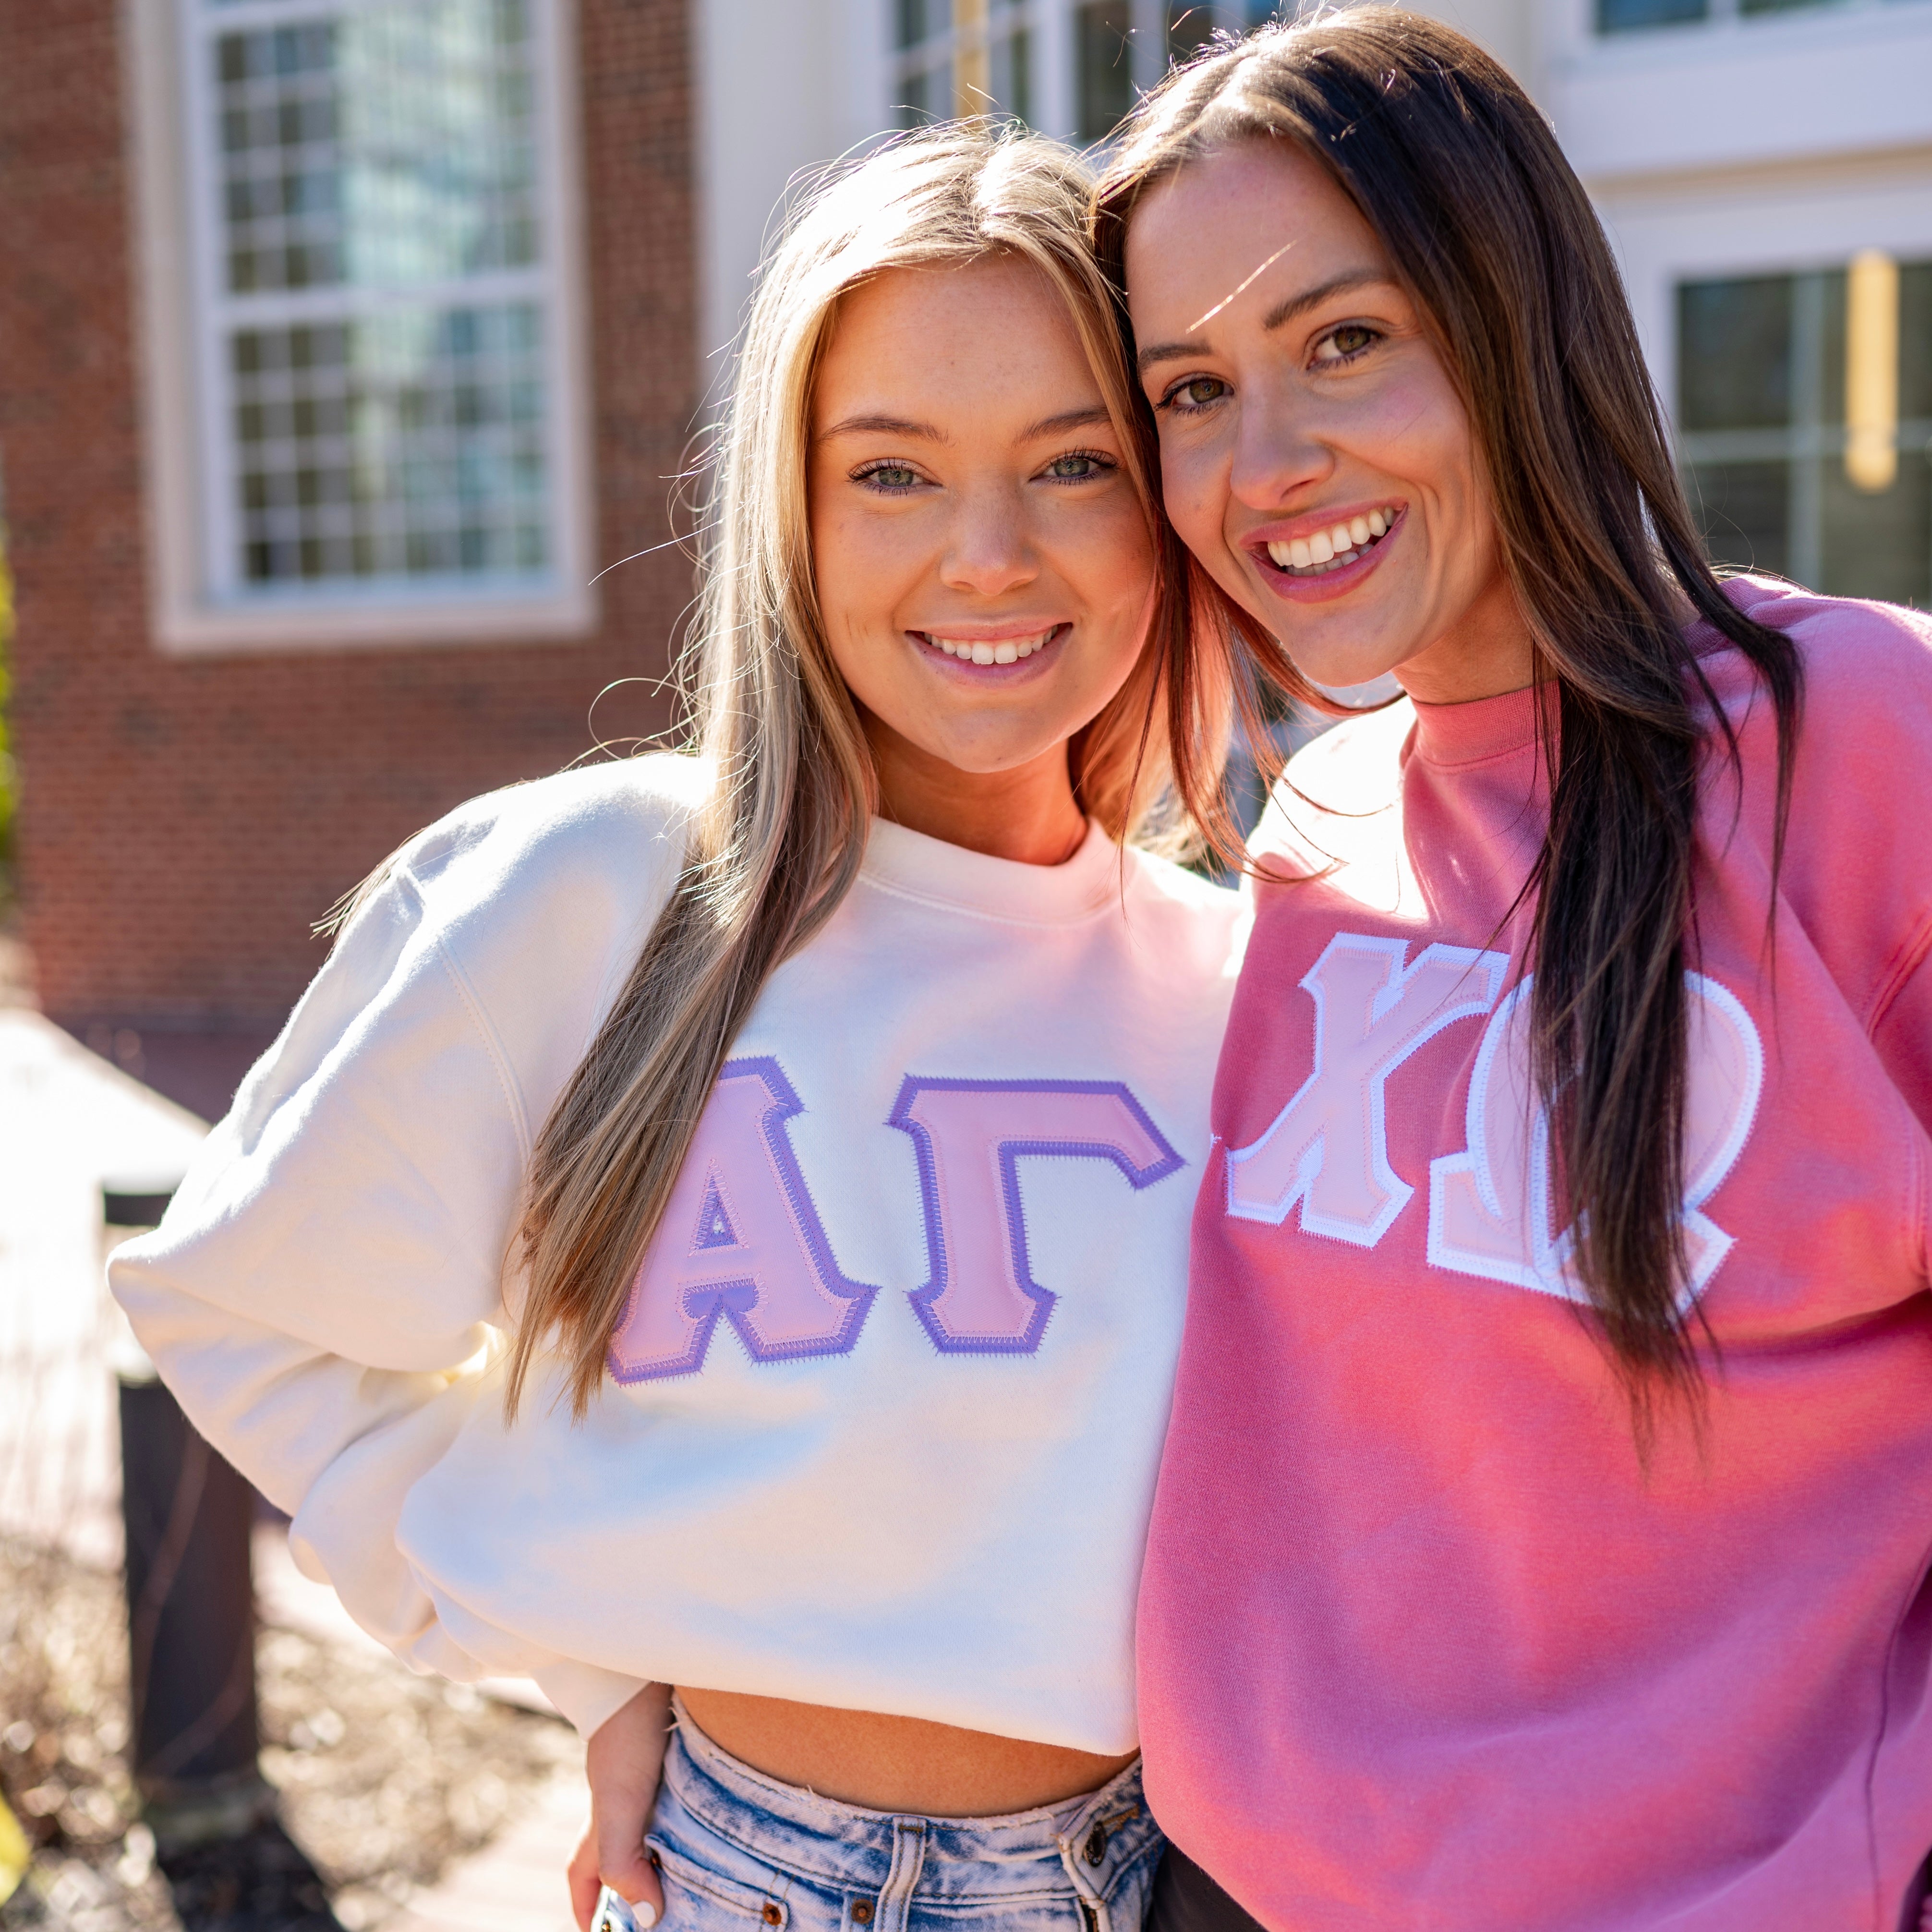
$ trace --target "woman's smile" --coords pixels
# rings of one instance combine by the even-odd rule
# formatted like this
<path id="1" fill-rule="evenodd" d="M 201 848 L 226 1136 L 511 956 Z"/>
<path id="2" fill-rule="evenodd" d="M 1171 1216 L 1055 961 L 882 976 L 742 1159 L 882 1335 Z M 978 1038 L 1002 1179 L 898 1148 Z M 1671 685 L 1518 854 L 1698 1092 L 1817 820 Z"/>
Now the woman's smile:
<path id="1" fill-rule="evenodd" d="M 1067 621 L 994 626 L 950 626 L 908 632 L 929 663 L 937 654 L 949 662 L 932 666 L 941 674 L 993 675 L 1004 680 L 1044 672 L 1046 663 L 1034 662 L 1069 638 L 1074 626 Z"/>
<path id="2" fill-rule="evenodd" d="M 1369 507 L 1311 513 L 1278 527 L 1270 524 L 1250 535 L 1246 545 L 1259 576 L 1275 594 L 1300 602 L 1327 602 L 1345 596 L 1387 558 L 1404 523 L 1404 506 L 1384 502 Z"/>

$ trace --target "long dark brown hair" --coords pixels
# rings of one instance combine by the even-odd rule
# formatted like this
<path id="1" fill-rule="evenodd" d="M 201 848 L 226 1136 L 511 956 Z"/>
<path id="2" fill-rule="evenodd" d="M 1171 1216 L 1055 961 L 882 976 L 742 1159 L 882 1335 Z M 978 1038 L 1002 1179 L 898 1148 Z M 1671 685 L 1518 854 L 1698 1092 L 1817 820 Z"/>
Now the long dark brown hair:
<path id="1" fill-rule="evenodd" d="M 1748 658 L 1775 705 L 1779 764 L 1772 872 L 1780 864 L 1803 686 L 1796 647 L 1730 601 L 1702 553 L 1616 265 L 1593 208 L 1542 116 L 1504 70 L 1468 39 L 1429 18 L 1377 4 L 1261 34 L 1187 67 L 1142 105 L 1096 196 L 1096 248 L 1117 290 L 1123 287 L 1126 234 L 1139 197 L 1184 164 L 1240 142 L 1290 140 L 1325 166 L 1377 234 L 1426 321 L 1467 410 L 1489 486 L 1502 556 L 1536 650 L 1540 743 L 1550 784 L 1550 824 L 1520 904 L 1532 902 L 1533 1070 L 1549 1120 L 1558 1205 L 1574 1234 L 1575 1268 L 1640 1406 L 1659 1385 L 1696 1386 L 1682 1293 L 1688 1274 L 1682 1223 L 1688 952 L 1694 942 L 1694 848 L 1704 700 L 1736 767 L 1736 735 L 1686 635 L 1693 617 L 1703 618 Z M 1316 698 L 1282 647 L 1189 559 L 1174 557 L 1159 634 L 1174 656 L 1204 622 L 1240 638 L 1261 680 L 1296 698 Z M 1178 784 L 1191 790 L 1184 735 L 1175 744 Z M 1153 418 L 1142 403 L 1140 432 L 1153 445 Z"/>

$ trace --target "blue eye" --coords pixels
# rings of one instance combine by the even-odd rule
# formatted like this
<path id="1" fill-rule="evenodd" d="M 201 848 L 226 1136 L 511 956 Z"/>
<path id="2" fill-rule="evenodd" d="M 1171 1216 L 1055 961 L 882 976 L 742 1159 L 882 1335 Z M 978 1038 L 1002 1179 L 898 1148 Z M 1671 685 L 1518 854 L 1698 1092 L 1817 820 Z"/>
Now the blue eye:
<path id="1" fill-rule="evenodd" d="M 1058 482 L 1073 482 L 1093 480 L 1106 473 L 1114 466 L 1108 460 L 1091 452 L 1074 452 L 1065 454 L 1053 460 L 1042 473 L 1048 479 Z"/>

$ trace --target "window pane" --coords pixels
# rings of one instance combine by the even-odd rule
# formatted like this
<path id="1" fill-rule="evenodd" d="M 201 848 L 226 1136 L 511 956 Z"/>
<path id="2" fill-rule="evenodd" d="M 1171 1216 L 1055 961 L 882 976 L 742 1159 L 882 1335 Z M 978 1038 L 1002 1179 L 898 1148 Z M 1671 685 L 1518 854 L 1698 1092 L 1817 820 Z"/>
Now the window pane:
<path id="1" fill-rule="evenodd" d="M 1791 410 L 1792 278 L 1780 277 L 1692 283 L 1678 287 L 1678 422 L 1685 431 L 1784 426 L 1790 422 Z"/>
<path id="2" fill-rule="evenodd" d="M 1932 462 L 1927 460 L 1922 436 L 1916 451 L 1901 450 L 1896 478 L 1887 490 L 1870 493 L 1856 489 L 1848 482 L 1843 460 L 1831 458 L 1822 462 L 1822 567 L 1819 589 L 1830 595 L 1877 598 L 1924 608 L 1932 607 Z"/>
<path id="3" fill-rule="evenodd" d="M 1192 0 L 1171 0 L 1167 9 L 1168 47 L 1170 64 L 1184 64 L 1210 40 L 1217 25 L 1214 14 L 1209 8 L 1192 3 Z"/>
<path id="4" fill-rule="evenodd" d="M 1698 464 L 1688 470 L 1685 478 L 1687 493 L 1712 562 L 1779 574 L 1785 572 L 1789 551 L 1790 465 L 1781 462 Z"/>
<path id="5" fill-rule="evenodd" d="M 1642 30 L 1708 17 L 1708 0 L 1596 0 L 1596 31 L 1604 34 Z"/>
<path id="6" fill-rule="evenodd" d="M 952 116 L 953 108 L 953 80 L 952 62 L 944 60 L 930 68 L 905 77 L 900 84 L 900 104 L 897 112 L 898 124 L 902 128 L 915 128 Z"/>
<path id="7" fill-rule="evenodd" d="M 238 478 L 238 577 L 256 586 L 440 575 L 496 575 L 542 569 L 546 561 L 540 320 L 533 304 L 404 310 L 349 320 L 241 330 L 231 340 Z"/>
<path id="8" fill-rule="evenodd" d="M 416 4 L 370 7 L 298 25 L 222 34 L 214 43 L 228 288 L 236 293 L 417 281 L 530 265 L 538 256 L 530 26 L 525 8 L 499 0 L 416 0 Z"/>
<path id="9" fill-rule="evenodd" d="M 1078 96 L 1078 139 L 1091 142 L 1110 136 L 1132 107 L 1134 98 L 1130 36 L 1132 10 L 1130 0 L 1085 0 L 1076 16 Z"/>
<path id="10" fill-rule="evenodd" d="M 951 0 L 897 0 L 896 14 L 897 32 L 896 44 L 902 50 L 914 47 L 928 39 L 951 31 Z"/>
<path id="11" fill-rule="evenodd" d="M 992 42 L 990 68 L 992 93 L 998 110 L 1019 121 L 1030 123 L 1032 118 L 1030 89 L 1030 38 L 1026 28 L 1021 27 L 1003 34 Z"/>
<path id="12" fill-rule="evenodd" d="M 1926 434 L 1932 436 L 1932 262 L 1901 265 L 1900 279 L 1900 406 L 1901 416 L 1926 426 Z"/>

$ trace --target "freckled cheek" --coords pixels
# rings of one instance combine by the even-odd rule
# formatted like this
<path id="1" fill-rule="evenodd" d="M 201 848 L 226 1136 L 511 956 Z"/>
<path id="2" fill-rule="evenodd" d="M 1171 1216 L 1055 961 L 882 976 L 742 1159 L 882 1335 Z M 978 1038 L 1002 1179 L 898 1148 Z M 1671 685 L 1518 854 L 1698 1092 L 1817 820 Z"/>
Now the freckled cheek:
<path id="1" fill-rule="evenodd" d="M 1229 502 L 1226 467 L 1204 451 L 1195 451 L 1164 443 L 1161 452 L 1162 502 L 1166 514 L 1189 549 L 1203 556 L 1216 546 L 1223 518 Z"/>

